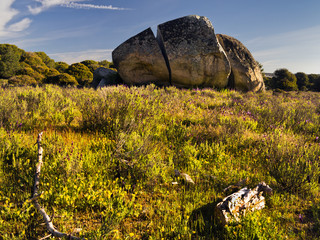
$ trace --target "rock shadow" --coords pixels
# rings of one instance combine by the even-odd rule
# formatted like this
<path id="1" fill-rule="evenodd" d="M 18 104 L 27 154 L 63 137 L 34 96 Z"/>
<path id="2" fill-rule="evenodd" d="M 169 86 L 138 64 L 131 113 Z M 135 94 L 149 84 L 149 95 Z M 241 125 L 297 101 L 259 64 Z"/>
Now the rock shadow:
<path id="1" fill-rule="evenodd" d="M 215 208 L 218 203 L 222 201 L 219 199 L 211 203 L 205 205 L 197 209 L 195 209 L 191 214 L 188 223 L 189 228 L 194 232 L 192 239 L 200 239 L 198 238 L 205 239 L 219 239 L 223 238 L 224 234 L 223 227 L 215 217 Z"/>

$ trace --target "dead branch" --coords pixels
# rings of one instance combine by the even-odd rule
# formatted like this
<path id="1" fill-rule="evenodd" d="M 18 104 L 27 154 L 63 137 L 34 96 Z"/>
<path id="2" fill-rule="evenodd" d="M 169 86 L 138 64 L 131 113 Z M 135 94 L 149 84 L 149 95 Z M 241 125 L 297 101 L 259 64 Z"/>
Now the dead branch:
<path id="1" fill-rule="evenodd" d="M 38 162 L 36 167 L 36 171 L 35 175 L 34 180 L 33 194 L 31 199 L 30 200 L 38 211 L 39 211 L 43 218 L 47 227 L 47 229 L 51 234 L 53 236 L 61 238 L 66 238 L 74 240 L 76 240 L 80 239 L 80 238 L 72 236 L 72 235 L 60 232 L 56 230 L 49 215 L 47 214 L 44 208 L 42 208 L 38 202 L 38 197 L 42 194 L 38 194 L 39 191 L 40 179 L 41 168 L 43 163 L 42 159 L 43 157 L 43 149 L 41 145 L 41 140 L 43 132 L 41 132 L 38 136 L 37 140 L 38 150 Z"/>

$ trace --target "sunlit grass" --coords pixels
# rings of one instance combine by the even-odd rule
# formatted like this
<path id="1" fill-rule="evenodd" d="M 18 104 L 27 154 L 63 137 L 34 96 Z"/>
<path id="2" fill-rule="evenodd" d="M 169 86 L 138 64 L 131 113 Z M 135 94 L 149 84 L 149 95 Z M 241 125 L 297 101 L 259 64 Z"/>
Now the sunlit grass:
<path id="1" fill-rule="evenodd" d="M 320 215 L 319 205 L 320 97 L 318 93 L 291 93 L 274 95 L 270 92 L 257 94 L 205 89 L 195 89 L 157 88 L 153 85 L 145 87 L 109 87 L 100 90 L 52 87 L 0 89 L 0 236 L 4 239 L 38 239 L 47 235 L 43 220 L 28 200 L 31 196 L 37 153 L 35 142 L 38 132 L 43 131 L 44 164 L 42 169 L 40 191 L 44 191 L 39 201 L 53 217 L 54 224 L 61 231 L 72 233 L 81 228 L 79 235 L 89 239 L 283 239 L 310 239 L 319 237 Z M 223 189 L 246 178 L 249 188 L 263 180 L 274 189 L 274 194 L 267 198 L 267 208 L 249 215 L 239 224 L 232 224 L 224 228 L 217 225 L 213 217 L 215 204 L 227 195 Z M 174 170 L 185 172 L 195 181 L 195 185 L 190 185 L 181 178 L 175 176 Z"/>

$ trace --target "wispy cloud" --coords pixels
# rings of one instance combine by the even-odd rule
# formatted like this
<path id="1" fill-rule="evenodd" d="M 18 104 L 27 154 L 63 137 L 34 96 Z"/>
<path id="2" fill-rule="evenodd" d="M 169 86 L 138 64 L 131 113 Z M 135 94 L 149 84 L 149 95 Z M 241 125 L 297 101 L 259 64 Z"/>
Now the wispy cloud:
<path id="1" fill-rule="evenodd" d="M 24 19 L 16 23 L 11 24 L 8 28 L 9 31 L 15 32 L 19 32 L 24 30 L 28 28 L 30 25 L 32 21 L 32 20 L 28 18 L 24 18 Z"/>
<path id="2" fill-rule="evenodd" d="M 40 5 L 34 7 L 29 5 L 28 8 L 30 12 L 31 13 L 35 15 L 49 9 L 49 8 L 58 6 L 63 7 L 78 9 L 94 9 L 115 10 L 128 10 L 130 9 L 115 7 L 111 5 L 96 5 L 92 4 L 80 3 L 78 2 L 83 2 L 87 0 L 35 0 L 36 2 L 40 3 Z"/>
<path id="3" fill-rule="evenodd" d="M 100 61 L 105 60 L 112 61 L 112 56 L 111 56 L 113 49 L 92 49 L 90 50 L 74 52 L 53 53 L 49 54 L 48 55 L 56 61 L 62 61 L 67 63 L 70 64 L 83 61 L 86 60 L 91 60 Z"/>
<path id="4" fill-rule="evenodd" d="M 67 4 L 61 5 L 69 8 L 82 9 L 97 9 L 114 10 L 128 10 L 130 9 L 124 8 L 114 7 L 111 5 L 102 5 L 86 4 L 83 3 L 83 4 L 72 2 Z"/>
<path id="5" fill-rule="evenodd" d="M 11 37 L 18 33 L 18 32 L 22 32 L 24 30 L 29 27 L 32 21 L 28 18 L 24 18 L 24 19 L 17 22 L 10 23 L 19 13 L 19 11 L 13 8 L 12 5 L 15 1 L 16 0 L 1 0 L 0 7 L 0 37 Z"/>

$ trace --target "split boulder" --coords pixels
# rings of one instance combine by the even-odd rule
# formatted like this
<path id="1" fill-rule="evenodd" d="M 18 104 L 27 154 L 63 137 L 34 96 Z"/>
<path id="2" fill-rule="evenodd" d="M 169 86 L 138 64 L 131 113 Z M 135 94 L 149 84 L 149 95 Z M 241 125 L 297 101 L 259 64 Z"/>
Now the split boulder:
<path id="1" fill-rule="evenodd" d="M 171 75 L 171 81 L 174 86 L 189 87 L 195 86 L 225 88 L 228 82 L 228 77 L 230 73 L 230 64 L 224 51 L 217 40 L 213 27 L 208 18 L 193 15 L 180 18 L 158 25 L 157 40 L 163 45 L 165 54 L 168 61 Z"/>
<path id="2" fill-rule="evenodd" d="M 150 28 L 149 28 L 132 37 L 117 47 L 112 53 L 113 62 L 123 82 L 129 85 L 143 85 L 153 83 L 160 86 L 173 85 L 179 87 L 199 87 L 230 88 L 243 91 L 263 91 L 265 88 L 259 65 L 255 60 L 247 48 L 239 41 L 229 36 L 220 34 L 216 35 L 213 27 L 210 21 L 206 17 L 194 15 L 190 15 L 158 25 L 157 34 L 156 38 Z"/>

